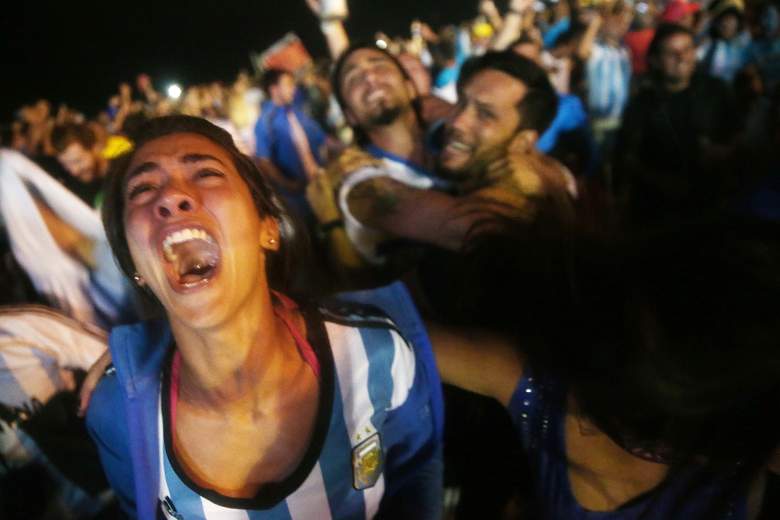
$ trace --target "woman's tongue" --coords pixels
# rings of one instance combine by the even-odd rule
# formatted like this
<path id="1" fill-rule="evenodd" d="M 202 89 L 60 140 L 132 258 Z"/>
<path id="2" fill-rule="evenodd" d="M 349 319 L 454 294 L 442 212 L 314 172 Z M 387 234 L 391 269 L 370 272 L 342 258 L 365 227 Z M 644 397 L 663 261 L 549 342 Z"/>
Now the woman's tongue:
<path id="1" fill-rule="evenodd" d="M 212 275 L 217 265 L 219 257 L 217 245 L 200 239 L 196 239 L 177 244 L 171 248 L 175 257 L 173 261 L 175 269 L 179 277 L 179 283 L 184 284 L 192 284 L 208 278 Z"/>

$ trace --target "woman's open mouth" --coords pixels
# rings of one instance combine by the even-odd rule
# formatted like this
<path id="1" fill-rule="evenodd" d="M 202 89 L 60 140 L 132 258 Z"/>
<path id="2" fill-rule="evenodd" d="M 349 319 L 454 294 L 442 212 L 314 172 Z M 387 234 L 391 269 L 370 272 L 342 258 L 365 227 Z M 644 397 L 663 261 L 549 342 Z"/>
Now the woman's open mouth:
<path id="1" fill-rule="evenodd" d="M 216 274 L 219 264 L 220 254 L 219 247 L 215 239 L 202 228 L 186 228 L 177 230 L 167 235 L 163 240 L 162 247 L 164 257 L 169 266 L 168 272 L 172 275 L 175 285 L 186 289 L 204 285 Z"/>

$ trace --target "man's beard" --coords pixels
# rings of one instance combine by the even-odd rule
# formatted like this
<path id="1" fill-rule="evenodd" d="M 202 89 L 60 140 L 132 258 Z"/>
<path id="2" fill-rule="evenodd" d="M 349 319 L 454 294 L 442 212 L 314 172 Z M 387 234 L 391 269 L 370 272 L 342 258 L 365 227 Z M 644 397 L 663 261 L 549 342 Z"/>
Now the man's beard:
<path id="1" fill-rule="evenodd" d="M 447 169 L 441 164 L 437 164 L 437 175 L 447 180 L 467 186 L 469 190 L 483 187 L 489 183 L 488 174 L 488 168 L 495 161 L 506 155 L 507 148 L 511 138 L 504 142 L 493 146 L 486 150 L 482 150 L 476 153 L 469 158 L 468 162 L 454 170 Z"/>
<path id="2" fill-rule="evenodd" d="M 368 128 L 373 128 L 387 126 L 396 121 L 404 112 L 403 107 L 397 106 L 390 107 L 384 107 L 376 114 L 369 117 L 365 126 Z"/>

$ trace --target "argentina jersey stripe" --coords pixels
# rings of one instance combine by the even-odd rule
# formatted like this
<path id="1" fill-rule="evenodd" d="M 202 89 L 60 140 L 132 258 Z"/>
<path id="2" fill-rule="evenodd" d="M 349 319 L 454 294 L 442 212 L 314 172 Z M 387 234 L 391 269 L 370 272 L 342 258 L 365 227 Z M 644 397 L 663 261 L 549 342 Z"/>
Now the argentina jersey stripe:
<path id="1" fill-rule="evenodd" d="M 392 336 L 388 329 L 361 329 L 360 333 L 368 361 L 368 372 L 367 385 L 368 395 L 372 404 L 373 410 L 371 421 L 375 430 L 380 430 L 386 416 L 392 398 L 393 386 L 391 371 L 395 354 Z"/>
<path id="2" fill-rule="evenodd" d="M 214 503 L 192 490 L 181 480 L 172 466 L 163 441 L 164 437 L 162 414 L 161 409 L 158 416 L 160 467 L 160 507 L 166 519 L 177 520 L 204 519 L 209 520 L 291 520 L 296 517 L 291 516 L 287 503 L 283 499 L 279 504 L 268 510 L 248 510 L 225 507 Z"/>
<path id="3" fill-rule="evenodd" d="M 377 431 L 371 421 L 374 411 L 374 407 L 367 391 L 369 376 L 369 364 L 360 330 L 326 321 L 326 328 L 331 342 L 338 386 L 341 399 L 334 399 L 334 407 L 336 401 L 340 401 L 349 441 L 347 446 L 350 451 L 348 459 L 351 462 L 351 449 Z M 375 486 L 359 492 L 365 503 L 364 518 L 372 518 L 378 509 L 384 490 L 384 481 L 381 475 Z M 353 473 L 353 469 L 350 463 L 349 472 Z"/>
<path id="4" fill-rule="evenodd" d="M 330 512 L 330 505 L 328 501 L 328 496 L 321 464 L 319 461 L 312 470 L 307 478 L 304 482 L 286 501 L 290 517 L 295 520 L 314 519 L 330 520 L 333 517 Z M 322 453 L 326 453 L 325 448 Z"/>
<path id="5" fill-rule="evenodd" d="M 330 426 L 320 462 L 332 518 L 360 519 L 365 517 L 365 504 L 363 494 L 353 489 L 351 478 L 347 477 L 352 474 L 351 459 L 351 436 L 345 419 L 346 415 L 344 411 L 342 393 L 339 383 L 334 388 L 333 407 Z M 334 348 L 334 358 L 336 358 L 338 349 Z M 335 359 L 335 366 L 339 367 L 339 361 Z"/>

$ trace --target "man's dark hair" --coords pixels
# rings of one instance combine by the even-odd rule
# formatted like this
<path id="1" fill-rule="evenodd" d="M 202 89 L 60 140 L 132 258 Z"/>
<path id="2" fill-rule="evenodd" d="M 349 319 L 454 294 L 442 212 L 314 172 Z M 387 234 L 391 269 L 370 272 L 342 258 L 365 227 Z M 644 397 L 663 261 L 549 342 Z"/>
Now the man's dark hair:
<path id="1" fill-rule="evenodd" d="M 57 153 L 61 153 L 74 142 L 78 143 L 88 150 L 94 147 L 97 141 L 96 135 L 91 128 L 86 124 L 67 123 L 67 124 L 57 126 L 52 130 L 51 139 L 52 145 Z"/>
<path id="2" fill-rule="evenodd" d="M 654 36 L 649 45 L 647 53 L 648 64 L 651 68 L 654 68 L 650 60 L 656 58 L 660 55 L 662 45 L 670 38 L 677 35 L 682 34 L 689 35 L 692 39 L 696 39 L 692 30 L 682 25 L 673 23 L 662 23 L 657 28 Z"/>
<path id="3" fill-rule="evenodd" d="M 366 41 L 360 41 L 352 44 L 340 54 L 333 67 L 333 71 L 331 77 L 331 81 L 333 92 L 342 110 L 346 108 L 345 100 L 341 88 L 341 78 L 344 66 L 351 55 L 358 51 L 366 49 L 378 52 L 386 56 L 397 68 L 405 79 L 412 82 L 406 71 L 396 57 L 385 49 L 377 47 L 375 43 Z"/>
<path id="4" fill-rule="evenodd" d="M 204 119 L 185 115 L 174 115 L 151 119 L 139 127 L 130 137 L 134 145 L 133 149 L 112 161 L 105 183 L 105 197 L 102 209 L 102 218 L 109 244 L 121 270 L 132 280 L 135 268 L 129 249 L 125 233 L 124 215 L 126 175 L 136 152 L 149 142 L 169 135 L 187 133 L 203 136 L 224 149 L 231 158 L 236 169 L 248 188 L 259 215 L 272 217 L 279 223 L 281 247 L 277 253 L 269 255 L 267 263 L 268 278 L 271 287 L 288 292 L 293 291 L 294 262 L 305 260 L 306 238 L 296 231 L 296 224 L 265 180 L 252 159 L 239 151 L 229 133 Z M 152 295 L 144 293 L 147 297 Z"/>
<path id="5" fill-rule="evenodd" d="M 384 55 L 394 64 L 405 80 L 409 81 L 413 85 L 415 84 L 404 68 L 395 56 L 386 50 L 377 47 L 375 43 L 366 41 L 360 41 L 352 44 L 344 51 L 341 54 L 335 62 L 331 76 L 331 82 L 333 93 L 342 111 L 346 111 L 347 107 L 346 102 L 341 87 L 342 75 L 345 64 L 351 55 L 358 51 L 366 49 L 378 52 Z M 356 140 L 359 144 L 363 145 L 368 143 L 368 138 L 364 130 L 360 128 L 353 127 Z M 422 121 L 418 98 L 415 98 L 412 103 L 412 107 L 417 115 L 418 120 Z"/>
<path id="6" fill-rule="evenodd" d="M 517 108 L 520 115 L 520 129 L 531 129 L 541 133 L 548 128 L 555 116 L 557 110 L 558 98 L 545 70 L 530 59 L 520 56 L 510 50 L 500 52 L 489 52 L 481 56 L 469 59 L 462 67 L 458 81 L 458 93 L 462 92 L 465 86 L 479 73 L 486 70 L 496 70 L 504 73 L 516 79 L 524 84 L 528 91 L 518 103 Z"/>
<path id="7" fill-rule="evenodd" d="M 264 72 L 260 80 L 260 84 L 261 88 L 266 95 L 270 97 L 270 89 L 279 83 L 282 77 L 286 75 L 292 75 L 290 72 L 282 69 L 274 68 L 270 68 Z"/>

